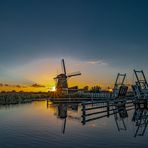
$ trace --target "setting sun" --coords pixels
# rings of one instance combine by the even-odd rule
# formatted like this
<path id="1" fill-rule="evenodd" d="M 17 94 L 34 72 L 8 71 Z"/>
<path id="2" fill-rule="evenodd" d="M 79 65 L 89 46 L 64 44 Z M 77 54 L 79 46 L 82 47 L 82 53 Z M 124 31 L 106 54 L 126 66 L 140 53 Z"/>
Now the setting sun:
<path id="1" fill-rule="evenodd" d="M 51 91 L 54 91 L 52 92 L 56 91 L 56 87 L 54 85 L 51 89 Z"/>

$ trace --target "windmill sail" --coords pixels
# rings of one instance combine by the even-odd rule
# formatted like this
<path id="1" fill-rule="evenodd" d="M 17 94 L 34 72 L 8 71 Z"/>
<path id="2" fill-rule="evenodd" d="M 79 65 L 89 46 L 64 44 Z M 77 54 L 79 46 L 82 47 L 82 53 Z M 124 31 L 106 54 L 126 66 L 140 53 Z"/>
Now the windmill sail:
<path id="1" fill-rule="evenodd" d="M 63 75 L 64 73 L 66 76 L 66 69 L 64 59 L 63 58 L 61 62 L 62 68 Z"/>
<path id="2" fill-rule="evenodd" d="M 74 72 L 66 75 L 68 76 L 66 77 L 71 77 L 80 75 L 82 74 L 78 71 L 79 72 Z"/>

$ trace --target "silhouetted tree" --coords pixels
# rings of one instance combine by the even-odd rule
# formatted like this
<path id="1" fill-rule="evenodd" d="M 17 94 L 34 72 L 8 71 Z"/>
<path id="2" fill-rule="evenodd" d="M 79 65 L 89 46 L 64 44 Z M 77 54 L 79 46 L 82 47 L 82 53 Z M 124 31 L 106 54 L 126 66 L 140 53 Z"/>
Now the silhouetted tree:
<path id="1" fill-rule="evenodd" d="M 16 91 L 14 90 L 10 91 L 13 93 L 16 93 Z"/>
<path id="2" fill-rule="evenodd" d="M 83 90 L 88 91 L 89 90 L 89 86 L 85 86 L 83 89 Z"/>
<path id="3" fill-rule="evenodd" d="M 100 92 L 101 88 L 100 86 L 95 86 L 91 87 L 90 91 L 94 93 L 96 93 Z"/>

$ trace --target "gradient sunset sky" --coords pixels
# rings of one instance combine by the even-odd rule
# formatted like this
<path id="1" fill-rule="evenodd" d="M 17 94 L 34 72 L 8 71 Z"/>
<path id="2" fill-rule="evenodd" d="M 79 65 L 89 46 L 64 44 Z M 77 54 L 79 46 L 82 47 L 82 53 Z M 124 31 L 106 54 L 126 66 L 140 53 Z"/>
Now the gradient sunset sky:
<path id="1" fill-rule="evenodd" d="M 46 90 L 54 85 L 53 77 L 57 74 L 61 72 L 60 63 L 62 58 L 65 59 L 67 70 L 68 72 L 81 71 L 82 76 L 69 79 L 69 85 L 78 85 L 82 87 L 86 85 L 94 85 L 98 84 L 104 87 L 110 86 L 114 83 L 117 73 L 119 72 L 128 74 L 128 83 L 131 83 L 133 75 L 132 70 L 135 69 L 139 70 L 143 69 L 147 77 L 148 75 L 148 66 L 147 68 L 148 59 L 148 0 L 1 0 L 0 3 L 0 84 L 8 84 L 12 86 L 19 84 L 20 85 L 31 85 L 35 83 L 48 86 Z"/>

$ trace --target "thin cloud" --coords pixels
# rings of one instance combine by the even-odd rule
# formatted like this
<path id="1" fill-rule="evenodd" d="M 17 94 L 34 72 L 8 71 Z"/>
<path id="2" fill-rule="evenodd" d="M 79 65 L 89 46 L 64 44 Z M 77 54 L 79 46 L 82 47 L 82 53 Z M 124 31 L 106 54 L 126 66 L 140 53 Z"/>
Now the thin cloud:
<path id="1" fill-rule="evenodd" d="M 46 86 L 42 85 L 36 83 L 34 84 L 33 84 L 30 86 L 38 88 L 40 87 L 44 87 Z"/>
<path id="2" fill-rule="evenodd" d="M 0 83 L 0 87 L 9 87 L 22 88 L 30 87 L 29 85 L 27 86 L 17 84 L 17 85 L 6 84 Z M 31 87 L 41 88 L 42 87 L 46 87 L 44 85 L 40 85 L 40 84 L 35 83 L 31 85 Z"/>
<path id="3" fill-rule="evenodd" d="M 93 60 L 91 61 L 87 61 L 86 63 L 94 65 L 97 64 L 106 66 L 107 65 L 109 64 L 105 62 L 100 60 Z"/>
<path id="4" fill-rule="evenodd" d="M 21 88 L 23 86 L 17 85 L 14 87 Z"/>

